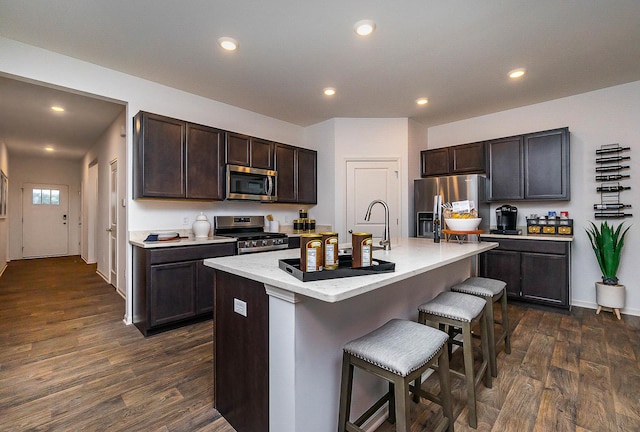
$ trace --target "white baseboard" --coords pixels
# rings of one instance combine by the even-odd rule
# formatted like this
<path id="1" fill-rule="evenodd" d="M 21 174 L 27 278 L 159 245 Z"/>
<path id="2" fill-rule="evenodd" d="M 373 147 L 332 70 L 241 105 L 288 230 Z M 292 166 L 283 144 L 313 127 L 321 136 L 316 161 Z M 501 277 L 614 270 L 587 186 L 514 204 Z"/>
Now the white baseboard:
<path id="1" fill-rule="evenodd" d="M 592 309 L 595 311 L 597 308 L 597 304 L 592 302 L 577 301 L 573 301 L 571 306 L 584 307 L 582 308 Z M 623 314 L 636 316 L 640 316 L 640 309 L 632 308 L 624 308 L 620 310 L 621 314 Z"/>

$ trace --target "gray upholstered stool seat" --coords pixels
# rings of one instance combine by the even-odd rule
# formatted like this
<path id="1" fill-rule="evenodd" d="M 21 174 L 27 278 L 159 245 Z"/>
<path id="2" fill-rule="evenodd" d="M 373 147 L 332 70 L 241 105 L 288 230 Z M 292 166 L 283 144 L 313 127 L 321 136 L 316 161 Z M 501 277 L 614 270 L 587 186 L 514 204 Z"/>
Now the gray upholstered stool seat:
<path id="1" fill-rule="evenodd" d="M 469 294 L 484 298 L 487 302 L 485 312 L 487 316 L 488 338 L 490 354 L 490 368 L 493 377 L 497 377 L 497 347 L 504 339 L 505 345 L 505 352 L 510 355 L 510 337 L 507 310 L 506 282 L 495 279 L 480 277 L 471 277 L 452 287 L 451 291 Z M 496 321 L 494 317 L 493 304 L 501 300 L 501 319 Z M 500 334 L 496 339 L 495 332 L 495 324 L 500 324 L 502 329 Z"/>
<path id="2" fill-rule="evenodd" d="M 487 323 L 485 311 L 486 302 L 483 298 L 461 293 L 447 291 L 441 293 L 430 301 L 418 306 L 419 316 L 419 322 L 423 324 L 430 322 L 438 325 L 441 330 L 452 327 L 460 329 L 463 337 L 462 345 L 465 370 L 464 374 L 452 370 L 451 374 L 465 378 L 467 394 L 467 404 L 469 408 L 469 426 L 477 428 L 476 394 L 475 389 L 480 380 L 485 377 L 485 387 L 492 388 L 492 378 L 488 364 L 490 356 L 487 334 Z M 474 370 L 472 332 L 471 329 L 477 322 L 481 326 L 481 336 L 482 362 L 476 374 Z M 451 336 L 449 344 L 456 343 Z"/>
<path id="3" fill-rule="evenodd" d="M 452 430 L 454 421 L 452 414 L 450 388 L 448 371 L 449 367 L 446 351 L 448 335 L 441 331 L 410 321 L 394 319 L 373 331 L 346 344 L 343 350 L 343 359 L 338 431 L 362 431 L 360 426 L 388 401 L 390 421 L 395 422 L 397 432 L 410 430 L 409 391 L 440 404 L 443 409 L 443 418 L 438 425 L 437 431 Z M 389 391 L 368 410 L 353 422 L 349 422 L 351 403 L 351 396 L 354 365 L 390 382 Z M 441 389 L 438 397 L 419 388 L 411 388 L 410 384 L 437 362 Z"/>

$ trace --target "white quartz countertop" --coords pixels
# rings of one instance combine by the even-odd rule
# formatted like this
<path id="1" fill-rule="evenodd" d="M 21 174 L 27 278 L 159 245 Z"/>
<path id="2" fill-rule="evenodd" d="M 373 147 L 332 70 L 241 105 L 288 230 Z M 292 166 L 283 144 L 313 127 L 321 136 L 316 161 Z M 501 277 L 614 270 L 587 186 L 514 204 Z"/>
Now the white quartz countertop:
<path id="1" fill-rule="evenodd" d="M 220 236 L 212 236 L 205 238 L 195 238 L 190 230 L 175 230 L 181 237 L 175 240 L 159 241 L 154 241 L 146 242 L 144 241 L 151 232 L 145 231 L 130 232 L 129 238 L 129 242 L 131 245 L 143 248 L 158 248 L 171 247 L 186 246 L 203 245 L 221 243 L 232 243 L 236 241 L 236 238 Z"/>
<path id="2" fill-rule="evenodd" d="M 401 239 L 392 239 L 392 251 L 374 250 L 373 258 L 395 263 L 395 272 L 317 281 L 303 282 L 292 275 L 279 268 L 279 259 L 300 258 L 300 250 L 296 249 L 207 259 L 203 262 L 207 266 L 266 284 L 294 294 L 298 294 L 328 302 L 338 302 L 449 264 L 478 254 L 497 247 L 498 243 L 487 242 L 469 243 L 446 242 L 434 243 L 432 239 L 420 238 L 403 238 Z"/>

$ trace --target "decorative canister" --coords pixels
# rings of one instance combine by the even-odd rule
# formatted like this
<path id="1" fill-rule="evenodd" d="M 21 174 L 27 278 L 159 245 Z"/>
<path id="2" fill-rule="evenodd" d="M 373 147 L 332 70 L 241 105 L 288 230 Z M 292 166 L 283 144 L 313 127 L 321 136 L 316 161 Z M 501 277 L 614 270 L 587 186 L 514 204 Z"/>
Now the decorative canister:
<path id="1" fill-rule="evenodd" d="M 308 211 L 304 209 L 300 209 L 299 212 L 299 218 L 302 219 L 307 219 L 308 217 Z"/>
<path id="2" fill-rule="evenodd" d="M 309 219 L 308 222 L 308 231 L 312 233 L 314 233 L 316 228 L 316 223 L 315 219 Z"/>
<path id="3" fill-rule="evenodd" d="M 372 265 L 372 234 L 364 232 L 354 232 L 352 235 L 352 268 L 367 267 Z"/>
<path id="4" fill-rule="evenodd" d="M 293 221 L 293 225 L 294 233 L 301 233 L 303 230 L 303 223 L 301 219 L 294 219 Z"/>
<path id="5" fill-rule="evenodd" d="M 324 252 L 324 264 L 323 268 L 326 270 L 332 270 L 337 269 L 339 265 L 338 250 L 338 232 L 323 232 L 321 233 Z"/>
<path id="6" fill-rule="evenodd" d="M 206 238 L 208 237 L 211 226 L 210 222 L 209 222 L 207 217 L 202 211 L 196 218 L 196 219 L 192 225 L 192 229 L 196 238 Z"/>
<path id="7" fill-rule="evenodd" d="M 304 234 L 300 236 L 300 249 L 301 253 L 300 264 L 300 269 L 304 272 L 310 272 L 321 271 L 323 268 L 323 257 L 322 236 L 317 234 Z"/>

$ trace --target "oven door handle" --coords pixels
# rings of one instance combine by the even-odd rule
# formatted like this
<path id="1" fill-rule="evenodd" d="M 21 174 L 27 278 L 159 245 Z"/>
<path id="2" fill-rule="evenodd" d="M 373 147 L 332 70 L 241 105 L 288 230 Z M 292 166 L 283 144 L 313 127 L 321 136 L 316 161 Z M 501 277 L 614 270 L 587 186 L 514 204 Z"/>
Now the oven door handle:
<path id="1" fill-rule="evenodd" d="M 273 180 L 272 176 L 266 176 L 265 181 L 266 193 L 268 196 L 272 196 L 273 194 Z"/>

